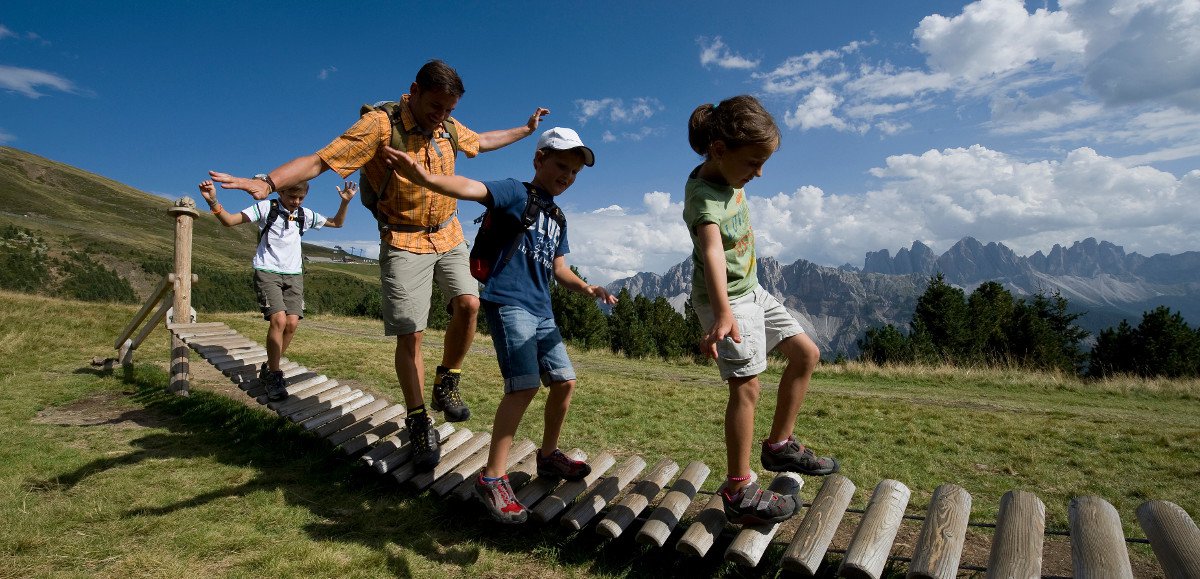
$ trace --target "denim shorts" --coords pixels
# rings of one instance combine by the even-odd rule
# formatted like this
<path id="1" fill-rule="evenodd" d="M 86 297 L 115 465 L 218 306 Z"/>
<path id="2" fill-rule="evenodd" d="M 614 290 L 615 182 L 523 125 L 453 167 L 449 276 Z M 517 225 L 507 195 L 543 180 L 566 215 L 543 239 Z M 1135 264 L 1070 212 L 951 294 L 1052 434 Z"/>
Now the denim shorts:
<path id="1" fill-rule="evenodd" d="M 803 329 L 780 302 L 759 284 L 751 293 L 731 300 L 730 306 L 742 339 L 740 344 L 727 337 L 717 344 L 717 365 L 723 380 L 756 376 L 767 368 L 767 354 L 785 339 L 803 333 Z M 700 323 L 706 331 L 711 328 L 715 318 L 710 304 L 699 304 L 695 308 Z"/>
<path id="2" fill-rule="evenodd" d="M 560 333 L 553 318 L 543 318 L 532 314 L 520 307 L 483 301 L 481 305 L 487 319 L 500 370 L 503 378 L 505 394 L 576 379 L 576 375 L 568 356 Z"/>

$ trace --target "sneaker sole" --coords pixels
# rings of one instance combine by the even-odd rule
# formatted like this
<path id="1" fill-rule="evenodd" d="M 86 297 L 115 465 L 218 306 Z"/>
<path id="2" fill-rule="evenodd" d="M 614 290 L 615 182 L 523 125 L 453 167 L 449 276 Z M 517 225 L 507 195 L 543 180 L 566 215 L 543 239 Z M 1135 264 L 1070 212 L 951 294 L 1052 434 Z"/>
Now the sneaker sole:
<path id="1" fill-rule="evenodd" d="M 763 469 L 773 472 L 790 472 L 798 474 L 813 476 L 825 476 L 839 472 L 841 466 L 835 466 L 829 469 L 807 470 L 800 469 L 774 468 L 764 464 Z"/>
<path id="2" fill-rule="evenodd" d="M 590 469 L 587 471 L 575 476 L 565 476 L 555 472 L 543 471 L 539 469 L 537 473 L 539 477 L 550 478 L 561 478 L 567 481 L 573 482 L 581 480 L 587 477 L 591 473 Z"/>
<path id="3" fill-rule="evenodd" d="M 431 403 L 432 410 L 439 412 L 443 412 L 445 420 L 448 422 L 461 422 L 469 419 L 471 414 L 469 408 L 464 407 L 461 414 L 455 414 L 447 413 L 442 406 L 435 401 Z"/>
<path id="4" fill-rule="evenodd" d="M 748 525 L 775 524 L 780 523 L 794 517 L 796 513 L 794 512 L 789 515 L 767 519 L 751 515 L 743 515 L 737 518 L 727 518 L 729 523 L 737 525 Z"/>

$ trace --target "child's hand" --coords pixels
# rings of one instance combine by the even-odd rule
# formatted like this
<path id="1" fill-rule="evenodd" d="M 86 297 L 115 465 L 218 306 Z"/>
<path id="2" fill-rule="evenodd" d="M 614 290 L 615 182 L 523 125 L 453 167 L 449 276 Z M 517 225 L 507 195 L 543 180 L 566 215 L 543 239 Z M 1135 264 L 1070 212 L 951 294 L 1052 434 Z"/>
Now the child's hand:
<path id="1" fill-rule="evenodd" d="M 211 180 L 205 180 L 200 183 L 198 187 L 204 199 L 211 205 L 216 203 L 216 193 L 214 185 Z"/>
<path id="2" fill-rule="evenodd" d="M 706 333 L 701 342 L 701 352 L 707 356 L 716 359 L 717 357 L 717 348 L 716 344 L 728 337 L 737 343 L 741 343 L 742 339 L 735 319 L 731 316 L 724 316 L 715 320 L 710 330 Z"/>
<path id="3" fill-rule="evenodd" d="M 595 298 L 608 305 L 613 305 L 617 303 L 618 299 L 617 297 L 611 294 L 603 286 L 595 285 L 589 285 L 586 290 L 586 293 L 592 297 Z"/>
<path id="4" fill-rule="evenodd" d="M 538 107 L 526 123 L 531 133 L 535 131 L 543 117 L 550 113 L 549 109 Z"/>
<path id="5" fill-rule="evenodd" d="M 358 191 L 358 185 L 351 181 L 346 181 L 344 184 L 344 189 L 340 187 L 335 186 L 340 196 L 345 201 L 351 201 Z"/>
<path id="6" fill-rule="evenodd" d="M 382 156 L 386 164 L 391 168 L 407 179 L 419 184 L 424 184 L 427 179 L 427 174 L 423 167 L 411 156 L 405 152 L 385 145 L 382 150 Z"/>

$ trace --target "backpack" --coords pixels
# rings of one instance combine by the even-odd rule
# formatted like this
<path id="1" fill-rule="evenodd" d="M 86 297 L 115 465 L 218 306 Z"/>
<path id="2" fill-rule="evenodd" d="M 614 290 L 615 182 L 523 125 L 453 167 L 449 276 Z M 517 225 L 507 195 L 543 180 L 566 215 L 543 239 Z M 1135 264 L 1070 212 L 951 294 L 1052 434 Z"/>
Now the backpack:
<path id="1" fill-rule="evenodd" d="M 489 279 L 509 262 L 515 255 L 526 230 L 536 222 L 539 215 L 544 212 L 564 230 L 566 226 L 565 216 L 559 207 L 552 203 L 548 203 L 537 194 L 530 183 L 523 183 L 527 189 L 527 202 L 519 222 L 507 214 L 488 209 L 473 222 L 480 226 L 470 252 L 470 272 L 475 279 L 486 284 Z M 501 253 L 507 245 L 507 250 L 500 259 Z"/>
<path id="2" fill-rule="evenodd" d="M 372 111 L 381 110 L 386 113 L 392 128 L 390 146 L 403 151 L 407 151 L 405 144 L 406 140 L 410 133 L 405 130 L 399 108 L 404 103 L 396 101 L 381 101 L 373 105 L 365 104 L 360 108 L 360 117 Z M 364 174 L 360 176 L 359 185 L 359 198 L 362 204 L 374 215 L 381 230 L 387 226 L 386 219 L 377 209 L 378 201 L 390 182 L 393 172 L 389 170 L 383 186 L 378 190 L 374 188 Z M 458 131 L 456 122 L 448 118 L 441 124 L 446 134 L 438 135 L 449 139 L 454 156 L 460 150 Z M 435 143 L 434 147 L 438 155 L 443 154 Z"/>
<path id="3" fill-rule="evenodd" d="M 269 238 L 268 233 L 272 225 L 284 211 L 282 209 L 278 199 L 270 199 L 270 207 L 265 225 L 259 232 L 258 237 L 259 243 L 264 243 L 269 249 Z M 299 234 L 302 238 L 305 232 L 305 222 L 306 220 L 302 206 L 299 210 Z M 286 222 L 284 228 L 288 227 Z"/>

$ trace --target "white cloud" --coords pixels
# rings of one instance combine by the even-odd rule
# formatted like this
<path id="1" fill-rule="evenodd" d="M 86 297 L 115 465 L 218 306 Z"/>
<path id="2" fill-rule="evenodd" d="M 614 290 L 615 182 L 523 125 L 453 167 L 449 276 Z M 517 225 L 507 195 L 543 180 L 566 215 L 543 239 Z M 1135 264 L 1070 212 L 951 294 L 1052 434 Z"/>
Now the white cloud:
<path id="1" fill-rule="evenodd" d="M 596 119 L 616 123 L 630 124 L 647 120 L 665 108 L 658 99 L 650 97 L 636 97 L 627 105 L 623 99 L 608 97 L 599 99 L 575 99 L 576 113 L 576 118 L 583 124 Z"/>
<path id="2" fill-rule="evenodd" d="M 2 24 L 0 24 L 0 40 L 9 37 L 16 37 L 17 35 L 5 26 Z"/>
<path id="3" fill-rule="evenodd" d="M 331 74 L 336 73 L 338 70 L 335 66 L 330 66 L 321 69 L 316 77 L 320 80 L 327 80 Z"/>
<path id="4" fill-rule="evenodd" d="M 697 43 L 701 46 L 700 63 L 706 67 L 713 65 L 725 69 L 745 70 L 757 68 L 759 60 L 754 60 L 732 53 L 719 36 L 711 39 L 703 37 L 698 38 Z"/>
<path id="5" fill-rule="evenodd" d="M 30 98 L 39 98 L 45 95 L 37 89 L 41 87 L 46 87 L 63 92 L 72 93 L 78 92 L 75 86 L 71 81 L 52 73 L 31 69 L 0 65 L 0 89 L 12 91 Z"/>
<path id="6" fill-rule="evenodd" d="M 1001 242 L 1023 256 L 1093 236 L 1146 255 L 1200 246 L 1200 203 L 1200 169 L 1179 177 L 1153 168 L 1102 155 L 1089 148 L 1078 148 L 1054 159 L 1027 161 L 977 145 L 888 157 L 885 164 L 870 171 L 881 184 L 859 195 L 834 195 L 808 184 L 773 196 L 749 195 L 758 253 L 789 263 L 801 258 L 830 267 L 847 263 L 861 267 L 867 251 L 906 248 L 919 239 L 941 253 L 967 235 L 985 242 Z M 584 214 L 571 213 L 573 262 L 600 284 L 646 270 L 661 274 L 687 257 L 692 249 L 681 219 L 682 203 L 663 191 L 645 194 L 640 208 L 611 207 Z"/>
<path id="7" fill-rule="evenodd" d="M 7 144 L 16 141 L 16 136 L 8 132 L 2 128 L 0 128 L 0 144 Z"/>
<path id="8" fill-rule="evenodd" d="M 842 98 L 828 89 L 820 86 L 815 88 L 797 105 L 795 109 L 785 114 L 784 122 L 788 127 L 806 130 L 824 127 L 829 127 L 840 131 L 848 128 L 848 124 L 834 113 L 834 109 L 842 103 Z"/>

